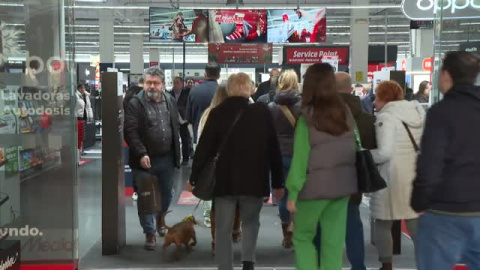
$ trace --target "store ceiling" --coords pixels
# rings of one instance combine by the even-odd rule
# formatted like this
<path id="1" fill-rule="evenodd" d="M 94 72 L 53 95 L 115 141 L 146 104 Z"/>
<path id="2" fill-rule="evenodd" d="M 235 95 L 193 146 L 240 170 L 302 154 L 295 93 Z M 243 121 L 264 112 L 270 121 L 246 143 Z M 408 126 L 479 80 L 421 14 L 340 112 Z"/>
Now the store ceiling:
<path id="1" fill-rule="evenodd" d="M 74 16 L 73 31 L 75 35 L 75 50 L 77 54 L 99 54 L 99 22 L 100 10 L 107 8 L 114 9 L 115 54 L 129 54 L 130 34 L 144 35 L 144 50 L 147 55 L 150 48 L 160 48 L 160 54 L 181 54 L 183 50 L 181 44 L 163 43 L 153 43 L 148 41 L 148 7 L 172 7 L 172 4 L 181 8 L 201 7 L 212 8 L 218 7 L 222 8 L 226 7 L 228 2 L 235 2 L 235 0 L 135 0 L 104 0 L 104 3 L 92 3 L 85 1 L 75 1 L 73 12 Z M 379 45 L 385 44 L 385 40 L 391 45 L 399 45 L 399 54 L 407 54 L 410 50 L 410 36 L 409 21 L 403 14 L 400 8 L 401 0 L 370 0 L 369 16 L 370 44 Z M 345 0 L 299 0 L 300 7 L 317 6 L 327 6 L 327 45 L 350 45 L 350 19 L 352 15 L 351 5 L 353 1 Z M 23 0 L 1 0 L 0 5 L 0 20 L 7 22 L 7 27 L 22 31 L 24 27 L 24 22 Z M 243 0 L 243 7 L 270 8 L 297 8 L 297 0 Z M 467 40 L 479 35 L 478 26 L 472 28 L 472 23 L 456 23 L 449 34 L 452 40 Z M 207 55 L 207 50 L 205 45 L 188 44 L 186 49 L 187 55 Z M 279 53 L 281 46 L 275 46 L 275 53 Z M 385 24 L 389 25 L 385 36 Z M 228 5 L 235 9 L 235 5 Z"/>
<path id="2" fill-rule="evenodd" d="M 148 9 L 133 10 L 129 8 L 146 7 L 150 6 L 171 7 L 178 4 L 180 8 L 191 7 L 205 7 L 210 8 L 227 6 L 226 0 L 191 0 L 187 1 L 167 0 L 142 1 L 130 0 L 108 0 L 102 5 L 115 6 L 115 53 L 129 53 L 129 35 L 125 34 L 130 32 L 137 33 L 145 32 L 144 41 L 144 48 L 147 53 L 149 48 L 161 47 L 161 52 L 171 54 L 175 47 L 175 54 L 181 54 L 183 49 L 180 44 L 176 45 L 148 42 Z M 385 43 L 385 14 L 389 25 L 387 39 L 390 44 L 399 45 L 399 53 L 406 53 L 409 49 L 409 21 L 402 13 L 400 8 L 401 0 L 372 0 L 369 4 L 373 7 L 369 9 L 370 31 L 370 43 L 378 45 Z M 327 10 L 327 44 L 350 45 L 350 19 L 352 10 L 347 7 L 352 5 L 350 0 L 330 0 L 326 1 L 312 0 L 299 0 L 300 7 L 315 6 L 323 6 L 332 7 Z M 75 8 L 75 16 L 76 48 L 76 52 L 98 52 L 98 48 L 91 47 L 91 45 L 98 45 L 99 39 L 98 34 L 98 9 L 92 9 L 93 4 L 89 4 L 90 8 Z M 294 8 L 298 5 L 296 0 L 271 0 L 267 1 L 251 0 L 243 0 L 243 6 L 261 8 Z M 207 54 L 206 46 L 187 45 L 187 54 Z M 386 6 L 397 6 L 397 8 L 382 8 Z M 281 46 L 275 46 L 277 54 Z M 84 2 L 77 2 L 77 5 L 84 5 Z M 228 5 L 230 8 L 236 5 Z"/>

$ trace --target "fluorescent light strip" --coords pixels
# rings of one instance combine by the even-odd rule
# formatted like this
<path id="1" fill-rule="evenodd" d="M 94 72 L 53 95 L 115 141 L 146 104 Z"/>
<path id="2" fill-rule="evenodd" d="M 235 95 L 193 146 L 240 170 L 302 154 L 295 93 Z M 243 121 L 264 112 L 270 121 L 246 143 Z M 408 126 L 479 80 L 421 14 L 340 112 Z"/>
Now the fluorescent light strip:
<path id="1" fill-rule="evenodd" d="M 148 37 L 149 33 L 144 32 L 140 33 L 136 32 L 114 32 L 114 35 L 147 35 Z M 99 32 L 75 32 L 71 33 L 74 35 L 99 35 Z"/>
<path id="2" fill-rule="evenodd" d="M 25 4 L 11 3 L 0 3 L 0 6 L 15 7 L 23 7 L 24 5 Z"/>

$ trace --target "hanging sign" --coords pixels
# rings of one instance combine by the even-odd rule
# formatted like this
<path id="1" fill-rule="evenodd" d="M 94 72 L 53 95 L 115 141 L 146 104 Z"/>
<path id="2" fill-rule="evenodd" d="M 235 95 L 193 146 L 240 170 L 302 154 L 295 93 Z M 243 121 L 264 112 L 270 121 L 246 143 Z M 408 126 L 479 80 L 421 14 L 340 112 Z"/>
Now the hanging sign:
<path id="1" fill-rule="evenodd" d="M 325 57 L 326 58 L 330 58 L 332 57 L 338 59 L 338 65 L 348 65 L 349 55 L 349 47 L 284 47 L 285 60 L 287 64 L 311 64 L 325 62 L 321 60 Z"/>
<path id="2" fill-rule="evenodd" d="M 272 63 L 273 51 L 273 47 L 271 43 L 263 44 L 234 43 L 210 43 L 208 46 L 208 53 L 209 61 L 216 62 L 220 64 L 227 64 L 231 63 L 238 64 L 267 64 Z"/>

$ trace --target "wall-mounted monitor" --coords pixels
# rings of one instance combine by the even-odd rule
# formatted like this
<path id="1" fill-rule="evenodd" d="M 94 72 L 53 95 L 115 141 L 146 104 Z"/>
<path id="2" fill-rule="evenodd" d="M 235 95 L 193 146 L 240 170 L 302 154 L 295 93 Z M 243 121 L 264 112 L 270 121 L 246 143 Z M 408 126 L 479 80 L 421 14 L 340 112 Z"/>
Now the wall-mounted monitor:
<path id="1" fill-rule="evenodd" d="M 149 9 L 150 13 L 149 30 L 150 41 L 155 42 L 155 41 L 162 42 L 190 42 L 203 43 L 208 42 L 208 10 L 196 9 L 183 10 L 153 7 Z"/>
<path id="2" fill-rule="evenodd" d="M 268 36 L 268 42 L 273 43 L 307 43 L 326 42 L 326 9 L 322 8 L 323 9 L 303 9 L 281 10 L 268 10 L 268 28 L 267 32 Z"/>
<path id="3" fill-rule="evenodd" d="M 210 37 L 209 39 L 210 43 L 267 43 L 267 14 L 266 10 L 211 10 L 209 14 L 209 33 Z"/>

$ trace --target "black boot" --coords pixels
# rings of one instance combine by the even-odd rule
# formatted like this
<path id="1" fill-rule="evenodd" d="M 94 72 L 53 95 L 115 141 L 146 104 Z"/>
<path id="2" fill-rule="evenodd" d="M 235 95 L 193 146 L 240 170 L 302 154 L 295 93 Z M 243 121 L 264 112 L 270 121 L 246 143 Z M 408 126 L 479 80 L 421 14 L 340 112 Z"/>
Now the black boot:
<path id="1" fill-rule="evenodd" d="M 247 261 L 243 261 L 243 268 L 241 269 L 246 270 L 254 270 L 254 262 Z"/>

